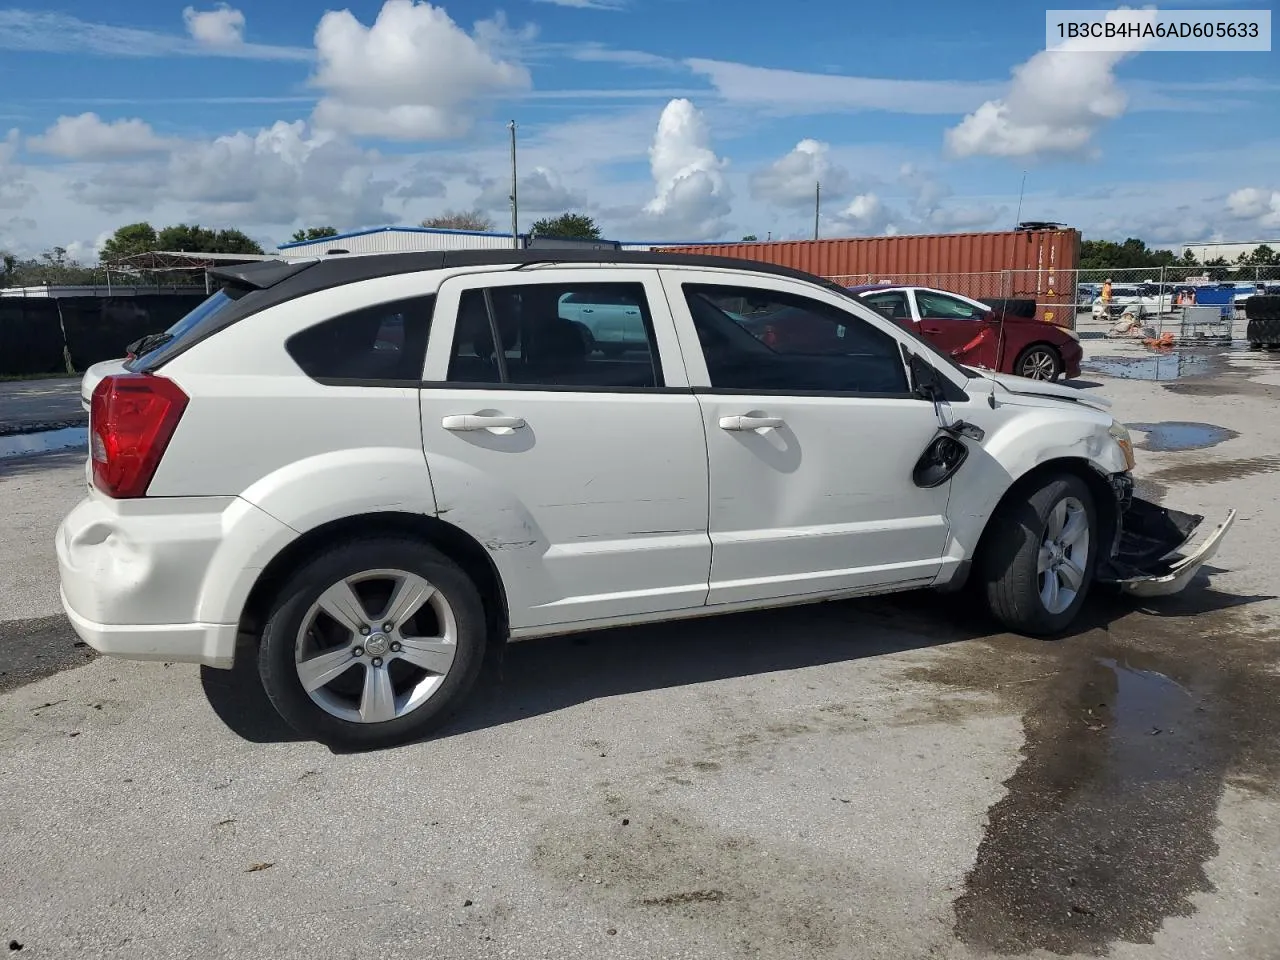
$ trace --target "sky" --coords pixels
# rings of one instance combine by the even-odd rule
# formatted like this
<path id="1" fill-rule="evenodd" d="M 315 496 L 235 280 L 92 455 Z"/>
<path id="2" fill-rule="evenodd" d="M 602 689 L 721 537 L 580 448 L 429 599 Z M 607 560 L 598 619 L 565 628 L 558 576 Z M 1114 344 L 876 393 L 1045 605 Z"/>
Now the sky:
<path id="1" fill-rule="evenodd" d="M 816 183 L 821 183 L 820 235 L 872 235 L 1010 229 L 1018 219 L 1064 222 L 1095 238 L 1141 237 L 1154 246 L 1209 239 L 1274 239 L 1280 231 L 1280 57 L 1263 52 L 1046 52 L 1044 8 L 1021 0 L 775 3 L 751 0 L 404 0 L 176 3 L 159 0 L 31 0 L 28 6 L 0 7 L 0 249 L 31 256 L 58 244 L 87 264 L 116 226 L 140 220 L 240 228 L 271 250 L 300 226 L 331 225 L 344 232 L 377 225 L 412 225 L 447 209 L 483 208 L 501 231 L 510 231 L 510 131 L 516 123 L 520 231 L 537 218 L 574 209 L 594 217 L 609 239 L 671 242 L 812 237 Z M 1249 8 L 1251 0 L 1180 0 L 1183 7 Z"/>

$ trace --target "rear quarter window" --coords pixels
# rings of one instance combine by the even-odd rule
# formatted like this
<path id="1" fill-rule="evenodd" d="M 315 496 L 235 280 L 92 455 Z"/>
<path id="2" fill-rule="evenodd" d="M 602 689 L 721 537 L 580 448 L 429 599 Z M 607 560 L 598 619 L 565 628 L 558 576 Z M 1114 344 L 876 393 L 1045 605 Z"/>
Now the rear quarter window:
<path id="1" fill-rule="evenodd" d="M 396 386 L 418 385 L 421 381 L 435 296 L 420 296 L 373 305 L 325 320 L 293 335 L 285 342 L 286 350 L 304 373 L 318 382 L 334 385 Z"/>

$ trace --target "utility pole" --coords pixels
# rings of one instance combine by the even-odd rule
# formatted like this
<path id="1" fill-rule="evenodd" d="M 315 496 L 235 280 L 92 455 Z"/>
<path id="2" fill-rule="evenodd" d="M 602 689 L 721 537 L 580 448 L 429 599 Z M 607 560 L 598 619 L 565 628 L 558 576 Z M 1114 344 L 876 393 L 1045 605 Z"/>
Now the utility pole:
<path id="1" fill-rule="evenodd" d="M 519 249 L 518 218 L 517 177 L 516 134 L 516 125 L 513 119 L 508 125 L 510 132 L 511 178 L 510 204 L 511 208 L 511 227 L 513 247 Z"/>
<path id="2" fill-rule="evenodd" d="M 815 182 L 815 206 L 814 229 L 814 238 L 816 241 L 819 237 L 820 203 L 821 191 L 820 182 Z"/>

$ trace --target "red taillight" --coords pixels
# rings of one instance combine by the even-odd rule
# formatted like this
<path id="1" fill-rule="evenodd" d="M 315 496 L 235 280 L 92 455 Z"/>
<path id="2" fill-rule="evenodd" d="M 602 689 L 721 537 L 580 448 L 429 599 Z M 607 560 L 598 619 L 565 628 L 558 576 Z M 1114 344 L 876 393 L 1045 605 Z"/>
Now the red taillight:
<path id="1" fill-rule="evenodd" d="M 121 499 L 143 497 L 188 402 L 188 397 L 173 381 L 149 374 L 122 374 L 104 378 L 94 389 L 90 407 L 90 448 L 95 486 L 110 497 Z"/>

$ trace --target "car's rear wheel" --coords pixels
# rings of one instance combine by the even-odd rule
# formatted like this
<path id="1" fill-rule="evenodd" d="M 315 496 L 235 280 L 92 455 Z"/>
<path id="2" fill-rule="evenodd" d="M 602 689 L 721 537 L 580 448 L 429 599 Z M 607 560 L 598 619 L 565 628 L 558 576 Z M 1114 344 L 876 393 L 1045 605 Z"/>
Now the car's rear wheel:
<path id="1" fill-rule="evenodd" d="M 1049 478 L 1029 493 L 1004 502 L 989 522 L 990 533 L 980 561 L 987 602 L 993 615 L 1010 630 L 1036 636 L 1054 635 L 1069 627 L 1084 603 L 1094 576 L 1098 544 L 1096 507 L 1090 489 L 1078 476 L 1064 474 Z"/>
<path id="2" fill-rule="evenodd" d="M 297 572 L 278 593 L 267 620 L 259 649 L 259 670 L 268 697 L 284 719 L 302 735 L 336 746 L 363 749 L 391 746 L 419 739 L 441 724 L 471 690 L 483 660 L 487 634 L 482 601 L 473 583 L 458 566 L 427 544 L 405 539 L 378 538 L 349 541 L 321 554 Z"/>
<path id="3" fill-rule="evenodd" d="M 1046 344 L 1035 344 L 1022 351 L 1015 362 L 1014 373 L 1025 378 L 1042 381 L 1054 381 L 1062 374 L 1063 362 L 1056 349 Z"/>

